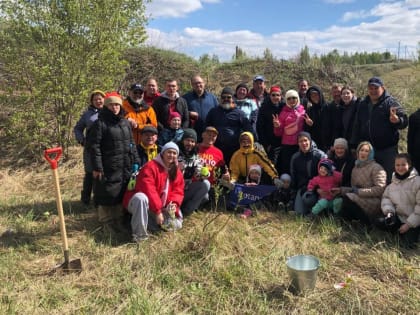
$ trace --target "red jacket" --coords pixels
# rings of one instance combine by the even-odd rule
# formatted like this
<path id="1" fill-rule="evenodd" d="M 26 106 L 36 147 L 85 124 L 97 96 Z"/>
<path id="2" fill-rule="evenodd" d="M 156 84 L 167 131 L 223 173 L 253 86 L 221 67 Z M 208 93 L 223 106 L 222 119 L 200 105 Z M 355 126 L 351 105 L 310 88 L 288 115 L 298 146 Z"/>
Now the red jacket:
<path id="1" fill-rule="evenodd" d="M 335 188 L 340 187 L 341 183 L 342 175 L 341 173 L 337 171 L 333 171 L 333 175 L 329 176 L 319 176 L 319 175 L 315 177 L 310 180 L 307 187 L 309 191 L 313 191 L 317 189 L 318 188 L 322 189 L 326 194 L 325 199 L 330 200 L 334 199 L 334 197 L 331 192 L 331 188 Z"/>
<path id="2" fill-rule="evenodd" d="M 299 104 L 295 109 L 288 107 L 289 106 L 284 106 L 279 116 L 280 127 L 274 127 L 274 134 L 279 137 L 282 137 L 282 144 L 289 145 L 297 145 L 298 143 L 297 135 L 304 129 L 304 120 L 305 110 L 303 106 Z"/>
<path id="3" fill-rule="evenodd" d="M 176 177 L 173 181 L 169 181 L 169 185 L 166 200 L 162 200 L 162 196 L 164 192 L 165 186 L 168 179 L 168 173 L 165 167 L 161 163 L 161 159 L 158 154 L 158 157 L 146 163 L 141 169 L 138 175 L 135 188 L 131 191 L 127 190 L 124 196 L 123 203 L 124 208 L 127 208 L 129 201 L 134 194 L 138 192 L 142 192 L 148 197 L 149 203 L 149 210 L 157 214 L 161 213 L 161 209 L 165 207 L 171 202 L 177 205 L 176 216 L 180 217 L 179 209 L 184 197 L 184 179 L 180 170 L 178 168 Z"/>

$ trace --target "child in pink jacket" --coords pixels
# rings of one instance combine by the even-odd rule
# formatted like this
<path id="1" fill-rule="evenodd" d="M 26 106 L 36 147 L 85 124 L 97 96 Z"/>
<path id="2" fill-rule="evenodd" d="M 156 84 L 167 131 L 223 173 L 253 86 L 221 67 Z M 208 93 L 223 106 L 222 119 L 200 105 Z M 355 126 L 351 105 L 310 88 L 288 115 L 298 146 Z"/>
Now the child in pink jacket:
<path id="1" fill-rule="evenodd" d="M 312 208 L 312 215 L 318 215 L 322 211 L 329 208 L 333 209 L 334 214 L 337 214 L 341 209 L 342 202 L 342 198 L 335 197 L 334 193 L 334 188 L 339 188 L 341 184 L 342 176 L 340 172 L 334 170 L 333 163 L 330 159 L 321 159 L 318 165 L 318 175 L 310 180 L 307 187 L 307 191 L 314 191 L 319 193 L 319 198 L 316 204 Z"/>

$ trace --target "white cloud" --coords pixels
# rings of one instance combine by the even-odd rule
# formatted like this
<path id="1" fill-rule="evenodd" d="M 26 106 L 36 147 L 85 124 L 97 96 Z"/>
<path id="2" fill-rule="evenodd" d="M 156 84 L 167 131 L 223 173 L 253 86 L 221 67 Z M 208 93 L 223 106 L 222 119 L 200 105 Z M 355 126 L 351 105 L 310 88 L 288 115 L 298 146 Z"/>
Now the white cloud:
<path id="1" fill-rule="evenodd" d="M 146 3 L 146 9 L 147 15 L 153 18 L 161 18 L 166 17 L 175 18 L 184 17 L 188 14 L 195 11 L 199 10 L 203 8 L 203 3 L 217 3 L 221 0 L 155 0 L 150 3 Z"/>
<path id="2" fill-rule="evenodd" d="M 171 49 L 197 57 L 205 53 L 218 55 L 221 60 L 229 60 L 235 52 L 235 46 L 240 46 L 249 56 L 261 56 L 266 48 L 270 49 L 275 57 L 282 58 L 295 57 L 306 44 L 309 48 L 311 53 L 324 54 L 336 49 L 341 53 L 345 51 L 352 53 L 357 51 L 378 52 L 383 52 L 387 51 L 396 54 L 399 45 L 410 53 L 415 54 L 417 50 L 417 45 L 420 38 L 420 0 L 408 0 L 398 2 L 382 3 L 368 11 L 358 14 L 362 17 L 373 17 L 374 21 L 364 22 L 351 26 L 339 26 L 335 25 L 322 30 L 311 30 L 295 32 L 279 32 L 267 36 L 248 30 L 240 30 L 232 32 L 226 32 L 222 30 L 212 30 L 195 27 L 187 27 L 179 33 L 174 32 L 166 33 L 151 29 L 148 30 L 149 38 L 147 43 L 154 46 Z"/>

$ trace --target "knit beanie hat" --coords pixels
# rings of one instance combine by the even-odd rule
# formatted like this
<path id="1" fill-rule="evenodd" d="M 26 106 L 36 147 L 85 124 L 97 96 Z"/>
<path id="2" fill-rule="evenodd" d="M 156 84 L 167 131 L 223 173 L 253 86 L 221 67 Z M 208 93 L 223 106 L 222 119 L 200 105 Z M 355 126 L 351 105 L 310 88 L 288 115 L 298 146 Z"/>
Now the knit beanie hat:
<path id="1" fill-rule="evenodd" d="M 281 93 L 281 88 L 278 86 L 272 86 L 270 89 L 270 93 L 274 92 L 278 92 Z"/>
<path id="2" fill-rule="evenodd" d="M 171 112 L 169 116 L 169 122 L 174 118 L 181 118 L 181 116 L 178 112 L 174 111 L 175 112 Z"/>
<path id="3" fill-rule="evenodd" d="M 190 128 L 186 128 L 185 127 L 184 132 L 182 139 L 183 140 L 188 138 L 189 139 L 193 139 L 196 143 L 197 141 L 197 134 L 195 130 Z"/>
<path id="4" fill-rule="evenodd" d="M 245 83 L 242 83 L 238 84 L 235 90 L 236 93 L 238 89 L 241 88 L 241 87 L 246 89 L 248 93 L 249 89 L 248 87 Z"/>
<path id="5" fill-rule="evenodd" d="M 306 137 L 307 138 L 311 141 L 312 141 L 310 133 L 303 131 L 302 131 L 298 134 L 297 138 L 298 136 L 298 139 L 302 137 Z"/>
<path id="6" fill-rule="evenodd" d="M 104 105 L 106 106 L 112 103 L 115 103 L 120 105 L 121 107 L 122 105 L 122 99 L 121 95 L 117 94 L 119 93 L 117 92 L 113 91 L 115 92 L 109 92 L 105 94 L 105 98 Z"/>
<path id="7" fill-rule="evenodd" d="M 284 182 L 285 181 L 286 181 L 290 182 L 291 180 L 291 176 L 289 174 L 285 173 L 280 176 L 280 180 Z"/>
<path id="8" fill-rule="evenodd" d="M 163 153 L 163 152 L 169 149 L 172 149 L 176 151 L 178 156 L 179 154 L 179 148 L 176 143 L 175 143 L 171 141 L 167 143 L 162 147 L 161 152 L 162 155 Z"/>
<path id="9" fill-rule="evenodd" d="M 327 159 L 323 159 L 319 162 L 318 169 L 322 166 L 326 168 L 328 172 L 328 174 L 330 177 L 333 173 L 334 169 L 333 162 L 331 160 Z"/>
<path id="10" fill-rule="evenodd" d="M 300 100 L 299 95 L 297 91 L 292 89 L 293 90 L 288 90 L 285 95 L 286 99 L 286 100 L 291 97 L 296 97 L 298 101 L 298 104 L 300 104 Z"/>
<path id="11" fill-rule="evenodd" d="M 249 173 L 252 171 L 257 171 L 261 176 L 262 171 L 261 166 L 257 164 L 253 164 L 251 165 L 250 165 L 248 174 Z"/>
<path id="12" fill-rule="evenodd" d="M 336 140 L 335 138 L 334 145 L 333 144 L 334 148 L 336 146 L 341 146 L 345 148 L 345 150 L 348 150 L 348 143 L 346 139 L 344 138 L 337 138 Z"/>
<path id="13" fill-rule="evenodd" d="M 233 90 L 229 87 L 225 87 L 224 89 L 223 87 L 223 91 L 222 89 L 221 95 L 232 95 L 233 97 L 234 93 Z"/>

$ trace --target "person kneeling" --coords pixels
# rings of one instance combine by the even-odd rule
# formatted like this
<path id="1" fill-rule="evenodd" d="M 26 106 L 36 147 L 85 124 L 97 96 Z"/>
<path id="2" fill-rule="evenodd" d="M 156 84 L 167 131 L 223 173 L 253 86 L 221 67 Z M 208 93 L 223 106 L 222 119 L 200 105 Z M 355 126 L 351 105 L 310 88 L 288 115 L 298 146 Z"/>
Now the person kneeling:
<path id="1" fill-rule="evenodd" d="M 161 153 L 142 167 L 137 177 L 135 186 L 133 190 L 127 190 L 124 196 L 123 205 L 132 215 L 131 224 L 133 241 L 137 242 L 148 239 L 147 230 L 151 231 L 164 230 L 177 230 L 182 228 L 182 224 L 183 218 L 180 206 L 184 197 L 184 181 L 183 176 L 177 165 L 179 152 L 178 146 L 174 142 L 169 142 L 162 147 Z"/>

